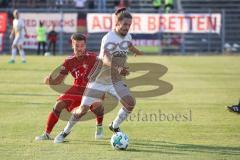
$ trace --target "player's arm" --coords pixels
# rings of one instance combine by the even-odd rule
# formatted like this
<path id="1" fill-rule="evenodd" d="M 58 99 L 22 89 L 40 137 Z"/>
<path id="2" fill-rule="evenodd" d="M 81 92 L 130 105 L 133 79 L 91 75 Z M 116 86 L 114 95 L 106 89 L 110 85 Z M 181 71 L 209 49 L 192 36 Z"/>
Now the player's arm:
<path id="1" fill-rule="evenodd" d="M 12 27 L 9 38 L 12 39 L 15 35 L 14 29 Z"/>
<path id="2" fill-rule="evenodd" d="M 58 72 L 56 77 L 55 75 L 53 79 L 53 76 L 50 74 L 49 76 L 45 77 L 44 82 L 45 84 L 50 85 L 57 85 L 62 83 L 68 74 L 69 71 L 66 66 L 67 66 L 67 62 L 66 61 L 62 64 L 64 65 L 61 65 L 59 72 Z"/>
<path id="3" fill-rule="evenodd" d="M 114 67 L 112 63 L 112 59 L 111 56 L 109 52 L 105 50 L 104 53 L 103 60 L 103 64 L 107 66 L 115 68 Z"/>
<path id="4" fill-rule="evenodd" d="M 118 73 L 122 75 L 122 76 L 126 76 L 130 74 L 128 73 L 130 73 L 128 69 L 129 69 L 128 67 L 124 67 L 116 65 L 117 64 L 112 63 L 112 59 L 111 61 L 112 58 L 110 54 L 108 53 L 110 52 L 104 51 L 103 62 L 103 64 L 108 66 L 118 71 Z"/>
<path id="5" fill-rule="evenodd" d="M 23 28 L 25 32 L 25 35 L 28 36 L 27 30 L 25 25 L 24 21 L 22 21 L 23 25 Z"/>
<path id="6" fill-rule="evenodd" d="M 25 35 L 28 36 L 27 30 L 25 25 L 24 27 Z"/>
<path id="7" fill-rule="evenodd" d="M 58 85 L 62 83 L 66 77 L 67 75 L 59 73 L 55 78 L 54 78 L 50 75 L 44 78 L 44 83 L 48 85 Z"/>
<path id="8" fill-rule="evenodd" d="M 135 57 L 136 56 L 139 55 L 143 55 L 144 53 L 136 48 L 136 47 L 132 45 L 130 46 L 129 47 L 129 51 L 133 53 Z"/>

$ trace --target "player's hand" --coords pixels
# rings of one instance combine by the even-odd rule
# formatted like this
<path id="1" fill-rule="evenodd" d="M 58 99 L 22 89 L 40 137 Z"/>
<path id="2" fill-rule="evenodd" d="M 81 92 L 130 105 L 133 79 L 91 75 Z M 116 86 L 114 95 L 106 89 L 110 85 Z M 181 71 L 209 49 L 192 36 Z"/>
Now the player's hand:
<path id="1" fill-rule="evenodd" d="M 12 40 L 13 39 L 13 35 L 11 34 L 10 33 L 9 39 Z"/>
<path id="2" fill-rule="evenodd" d="M 129 75 L 130 74 L 129 69 L 129 67 L 119 67 L 119 69 L 118 70 L 120 75 L 125 76 Z"/>
<path id="3" fill-rule="evenodd" d="M 44 84 L 50 85 L 50 79 L 52 79 L 51 76 L 46 76 L 44 79 Z"/>
<path id="4" fill-rule="evenodd" d="M 144 52 L 140 51 L 136 52 L 138 53 L 134 53 L 135 58 L 137 56 L 144 55 Z"/>

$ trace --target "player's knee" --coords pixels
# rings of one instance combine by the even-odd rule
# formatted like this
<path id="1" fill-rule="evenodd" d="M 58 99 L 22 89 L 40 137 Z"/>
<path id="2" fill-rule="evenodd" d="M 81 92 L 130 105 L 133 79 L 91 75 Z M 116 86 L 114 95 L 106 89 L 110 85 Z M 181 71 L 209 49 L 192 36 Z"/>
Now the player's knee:
<path id="1" fill-rule="evenodd" d="M 53 112 L 56 116 L 60 116 L 61 112 L 62 111 L 56 110 L 58 109 L 53 108 Z"/>
<path id="2" fill-rule="evenodd" d="M 129 102 L 129 107 L 130 105 L 133 109 L 135 107 L 136 103 L 136 102 L 134 98 L 132 98 Z"/>
<path id="3" fill-rule="evenodd" d="M 22 48 L 22 45 L 18 45 L 17 49 L 18 48 L 20 50 L 22 50 L 23 46 Z"/>
<path id="4" fill-rule="evenodd" d="M 103 108 L 102 104 L 95 104 L 91 106 L 90 109 L 95 115 L 99 116 L 103 116 L 104 114 L 104 106 Z"/>
<path id="5" fill-rule="evenodd" d="M 76 113 L 74 113 L 76 117 L 80 118 L 88 112 L 89 108 L 89 106 L 86 106 L 84 105 L 80 107 L 74 112 Z"/>
<path id="6" fill-rule="evenodd" d="M 67 103 L 63 101 L 59 101 L 55 104 L 54 109 L 54 111 L 62 113 L 61 112 L 65 107 L 66 109 Z"/>
<path id="7" fill-rule="evenodd" d="M 16 47 L 17 49 L 22 50 L 23 46 L 22 48 L 22 45 L 16 45 Z"/>
<path id="8" fill-rule="evenodd" d="M 87 107 L 83 106 L 80 113 L 82 115 L 84 115 L 88 112 L 89 108 L 90 107 Z"/>
<path id="9" fill-rule="evenodd" d="M 126 102 L 126 105 L 123 106 L 130 112 L 133 110 L 136 104 L 136 103 L 135 99 L 131 98 L 130 100 L 129 98 Z"/>
<path id="10" fill-rule="evenodd" d="M 104 115 L 104 107 L 101 105 L 98 109 L 99 113 L 99 116 Z"/>
<path id="11" fill-rule="evenodd" d="M 132 111 L 134 108 L 136 104 L 136 102 L 134 98 L 135 97 L 129 96 L 127 98 L 126 96 L 123 100 L 123 104 L 125 108 L 129 111 Z"/>
<path id="12" fill-rule="evenodd" d="M 12 45 L 11 48 L 13 49 L 17 49 L 17 46 L 16 45 Z"/>

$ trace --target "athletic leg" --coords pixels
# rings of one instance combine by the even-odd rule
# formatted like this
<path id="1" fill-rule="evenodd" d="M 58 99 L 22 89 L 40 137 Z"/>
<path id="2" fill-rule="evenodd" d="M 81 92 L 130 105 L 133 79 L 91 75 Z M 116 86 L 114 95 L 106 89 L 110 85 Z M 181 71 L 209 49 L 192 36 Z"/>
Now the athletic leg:
<path id="1" fill-rule="evenodd" d="M 58 121 L 59 117 L 61 113 L 64 108 L 67 108 L 68 104 L 69 106 L 71 102 L 70 101 L 66 101 L 60 100 L 61 101 L 57 101 L 52 111 L 49 113 L 47 121 L 46 121 L 44 134 L 36 137 L 35 139 L 40 141 L 41 140 L 49 140 L 51 139 L 50 136 L 52 130 Z"/>

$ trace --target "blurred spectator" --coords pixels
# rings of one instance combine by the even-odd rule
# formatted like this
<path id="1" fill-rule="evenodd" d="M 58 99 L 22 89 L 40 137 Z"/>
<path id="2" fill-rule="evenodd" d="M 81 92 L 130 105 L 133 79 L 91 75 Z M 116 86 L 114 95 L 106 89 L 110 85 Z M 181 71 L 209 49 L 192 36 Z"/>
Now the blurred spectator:
<path id="1" fill-rule="evenodd" d="M 85 4 L 86 0 L 74 0 L 75 4 L 75 7 L 80 8 L 85 8 Z"/>
<path id="2" fill-rule="evenodd" d="M 164 41 L 163 45 L 166 45 L 168 47 L 176 47 L 180 46 L 182 40 L 181 39 L 181 35 L 179 35 L 172 33 L 170 33 L 164 36 L 167 36 L 163 38 L 166 40 Z"/>
<path id="3" fill-rule="evenodd" d="M 180 46 L 182 39 L 181 41 L 181 36 L 179 35 L 175 35 L 173 33 L 170 41 L 170 45 L 175 46 Z"/>
<path id="4" fill-rule="evenodd" d="M 165 13 L 170 13 L 168 12 L 174 8 L 174 0 L 165 0 L 164 7 L 165 9 Z"/>
<path id="5" fill-rule="evenodd" d="M 41 47 L 42 45 L 43 50 L 42 54 L 44 55 L 46 51 L 45 49 L 46 43 L 46 30 L 43 24 L 44 23 L 40 21 L 39 24 L 39 25 L 36 29 L 37 37 L 38 47 L 37 51 L 37 55 L 40 55 Z"/>
<path id="6" fill-rule="evenodd" d="M 98 10 L 101 11 L 105 11 L 106 9 L 106 0 L 98 0 Z"/>
<path id="7" fill-rule="evenodd" d="M 159 11 L 160 7 L 161 9 L 162 4 L 162 0 L 153 0 L 152 3 L 153 1 L 153 6 L 155 10 Z"/>
<path id="8" fill-rule="evenodd" d="M 120 8 L 129 8 L 130 6 L 130 1 L 128 0 L 115 0 L 115 10 L 116 10 Z"/>
<path id="9" fill-rule="evenodd" d="M 48 51 L 51 52 L 55 57 L 56 48 L 57 36 L 57 32 L 55 30 L 55 26 L 53 25 L 50 32 L 48 33 L 48 37 L 47 37 L 49 42 L 48 45 Z"/>

